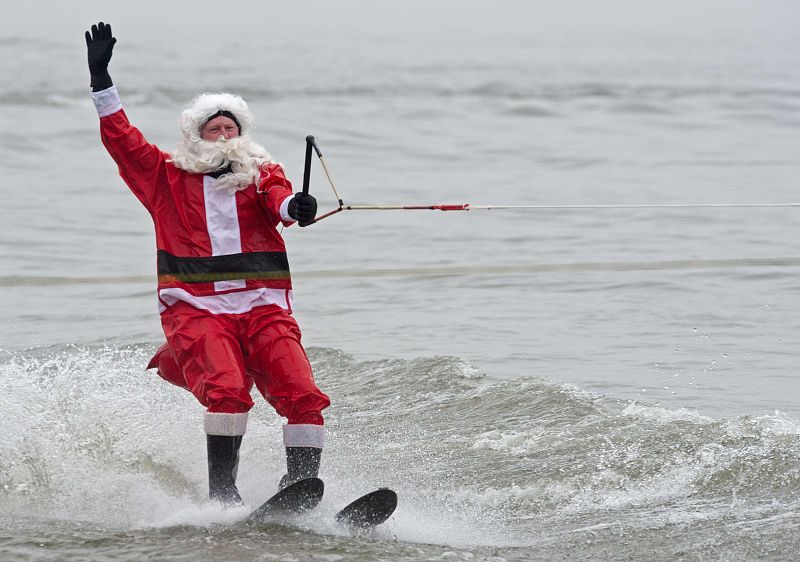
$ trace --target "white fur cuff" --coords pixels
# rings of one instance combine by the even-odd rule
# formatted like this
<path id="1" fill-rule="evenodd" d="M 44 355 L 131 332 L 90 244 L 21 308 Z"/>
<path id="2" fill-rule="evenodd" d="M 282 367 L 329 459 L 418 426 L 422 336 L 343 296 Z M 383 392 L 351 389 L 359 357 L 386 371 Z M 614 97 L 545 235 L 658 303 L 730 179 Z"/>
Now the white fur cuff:
<path id="1" fill-rule="evenodd" d="M 100 118 L 113 114 L 122 109 L 122 105 L 116 86 L 112 86 L 106 89 L 96 92 L 92 92 L 92 98 L 98 114 Z"/>
<path id="2" fill-rule="evenodd" d="M 293 197 L 293 194 L 291 194 L 285 198 L 282 203 L 280 207 L 280 212 L 281 218 L 285 221 L 295 221 L 295 219 L 290 216 L 288 212 L 289 203 Z"/>
<path id="3" fill-rule="evenodd" d="M 283 427 L 283 439 L 285 447 L 310 447 L 322 449 L 324 445 L 325 429 L 323 425 L 303 424 L 288 424 Z"/>
<path id="4" fill-rule="evenodd" d="M 209 435 L 240 436 L 245 434 L 248 416 L 248 413 L 227 413 L 205 412 L 204 419 L 204 426 L 205 432 Z"/>

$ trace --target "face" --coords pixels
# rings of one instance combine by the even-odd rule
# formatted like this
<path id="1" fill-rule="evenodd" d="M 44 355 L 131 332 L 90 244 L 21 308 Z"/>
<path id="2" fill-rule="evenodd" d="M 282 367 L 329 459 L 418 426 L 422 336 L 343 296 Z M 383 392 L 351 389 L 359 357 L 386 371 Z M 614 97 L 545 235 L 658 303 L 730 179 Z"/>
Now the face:
<path id="1" fill-rule="evenodd" d="M 234 121 L 228 117 L 224 116 L 218 116 L 205 123 L 201 130 L 201 139 L 212 142 L 217 141 L 221 137 L 227 140 L 239 136 L 239 129 Z"/>

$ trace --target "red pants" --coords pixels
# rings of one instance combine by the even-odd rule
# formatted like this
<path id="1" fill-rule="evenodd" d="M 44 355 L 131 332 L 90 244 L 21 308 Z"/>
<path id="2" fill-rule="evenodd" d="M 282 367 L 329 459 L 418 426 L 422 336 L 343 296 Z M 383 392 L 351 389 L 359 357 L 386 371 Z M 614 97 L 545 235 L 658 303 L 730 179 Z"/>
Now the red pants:
<path id="1" fill-rule="evenodd" d="M 149 363 L 148 368 L 157 367 L 159 375 L 167 381 L 187 389 L 212 413 L 241 413 L 249 411 L 253 406 L 250 391 L 254 383 L 262 395 L 289 424 L 323 424 L 322 410 L 330 404 L 329 398 L 316 387 L 308 359 L 300 342 L 301 334 L 296 322 L 286 311 L 276 306 L 262 306 L 243 314 L 214 314 L 179 301 L 161 314 L 161 322 L 168 341 L 161 346 Z"/>

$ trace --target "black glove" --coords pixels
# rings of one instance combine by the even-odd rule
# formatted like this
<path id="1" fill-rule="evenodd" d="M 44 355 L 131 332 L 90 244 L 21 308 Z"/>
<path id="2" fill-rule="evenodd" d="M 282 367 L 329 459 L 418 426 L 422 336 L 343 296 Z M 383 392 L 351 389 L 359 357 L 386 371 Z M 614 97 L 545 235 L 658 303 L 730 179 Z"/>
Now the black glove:
<path id="1" fill-rule="evenodd" d="M 317 210 L 317 203 L 315 198 L 310 194 L 297 193 L 290 201 L 288 205 L 288 214 L 302 226 L 313 223 Z"/>
<path id="2" fill-rule="evenodd" d="M 108 66 L 116 39 L 112 35 L 111 25 L 100 22 L 96 25 L 93 25 L 90 32 L 85 33 L 88 55 L 88 64 L 90 69 L 92 90 L 96 92 L 111 87 L 113 83 L 108 72 Z"/>

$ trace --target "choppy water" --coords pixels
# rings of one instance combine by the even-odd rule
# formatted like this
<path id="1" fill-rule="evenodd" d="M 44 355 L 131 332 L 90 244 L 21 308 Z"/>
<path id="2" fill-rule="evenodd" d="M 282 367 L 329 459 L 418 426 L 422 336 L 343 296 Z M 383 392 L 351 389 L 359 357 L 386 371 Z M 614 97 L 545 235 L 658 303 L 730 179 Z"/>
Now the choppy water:
<path id="1" fill-rule="evenodd" d="M 201 503 L 205 482 L 202 436 L 190 396 L 140 371 L 153 346 L 47 348 L 16 354 L 3 364 L 2 378 L 14 382 L 0 405 L 8 419 L 1 469 L 5 492 L 3 551 L 33 558 L 50 554 L 79 559 L 93 556 L 235 559 L 458 559 L 539 560 L 589 558 L 638 558 L 644 552 L 657 552 L 666 557 L 753 559 L 792 553 L 797 549 L 800 425 L 786 413 L 716 420 L 693 411 L 603 399 L 576 386 L 525 376 L 510 380 L 492 380 L 463 360 L 452 357 L 361 361 L 333 349 L 313 348 L 311 355 L 319 380 L 336 400 L 330 416 L 330 440 L 323 476 L 329 486 L 324 504 L 312 517 L 279 525 L 247 525 L 237 522 L 248 510 L 223 511 Z M 242 447 L 240 489 L 254 504 L 277 485 L 282 459 L 275 440 L 281 422 L 261 404 Z M 399 492 L 403 504 L 391 521 L 368 537 L 353 537 L 332 523 L 334 511 L 359 493 L 388 482 Z"/>
<path id="2" fill-rule="evenodd" d="M 800 163 L 800 44 L 788 23 L 799 14 L 792 3 L 777 3 L 769 13 L 748 1 L 736 3 L 721 21 L 708 6 L 676 15 L 656 1 L 647 12 L 607 14 L 586 3 L 575 17 L 540 4 L 505 1 L 490 10 L 468 3 L 413 4 L 415 26 L 399 4 L 365 10 L 356 3 L 268 8 L 254 4 L 233 37 L 220 34 L 211 6 L 199 2 L 191 14 L 147 3 L 124 9 L 89 3 L 26 28 L 30 5 L 11 15 L 0 39 L 0 68 L 9 79 L 0 88 L 0 112 L 11 131 L 0 138 L 2 169 L 0 392 L 0 554 L 24 559 L 485 560 L 666 559 L 712 560 L 793 559 L 800 546 L 800 397 L 795 380 L 800 336 L 798 211 L 796 207 L 367 213 L 342 213 L 312 227 L 285 231 L 295 278 L 296 308 L 320 385 L 331 395 L 329 446 L 322 464 L 327 496 L 316 515 L 300 521 L 250 527 L 202 501 L 206 484 L 201 411 L 190 396 L 142 370 L 161 338 L 153 295 L 153 238 L 147 214 L 125 189 L 100 144 L 86 85 L 82 31 L 101 17 L 113 22 L 119 41 L 111 68 L 131 119 L 164 149 L 176 144 L 176 115 L 197 91 L 225 88 L 243 94 L 256 112 L 260 139 L 299 182 L 305 134 L 315 133 L 346 203 L 599 204 L 796 203 Z M 281 475 L 280 419 L 261 401 L 243 446 L 239 488 L 253 505 L 269 495 Z M 371 536 L 353 536 L 329 522 L 334 511 L 358 494 L 381 484 L 394 487 L 402 499 L 396 515 Z M 325 209 L 335 205 L 318 167 L 311 187 Z"/>

